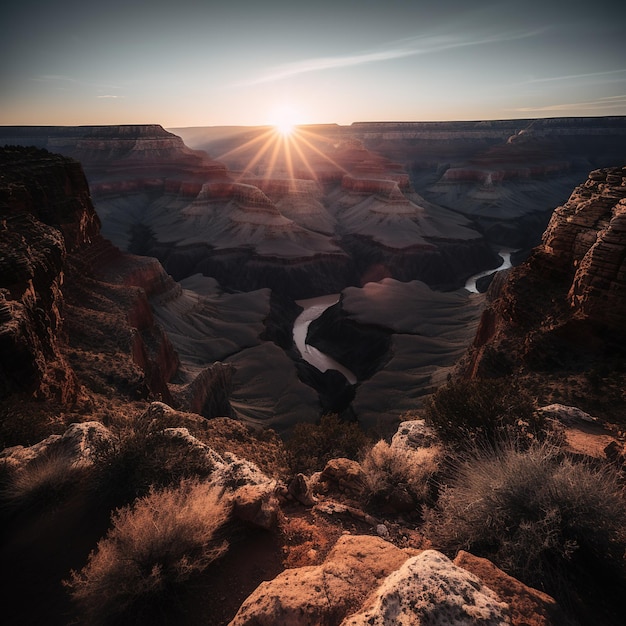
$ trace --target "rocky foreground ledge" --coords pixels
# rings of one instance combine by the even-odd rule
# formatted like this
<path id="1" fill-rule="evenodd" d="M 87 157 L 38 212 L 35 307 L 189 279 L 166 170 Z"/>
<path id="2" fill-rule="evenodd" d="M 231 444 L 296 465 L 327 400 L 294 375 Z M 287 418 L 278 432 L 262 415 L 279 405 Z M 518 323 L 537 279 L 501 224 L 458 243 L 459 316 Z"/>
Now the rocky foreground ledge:
<path id="1" fill-rule="evenodd" d="M 301 474 L 289 480 L 271 460 L 278 450 L 276 441 L 259 439 L 238 422 L 219 418 L 204 426 L 202 440 L 189 432 L 205 421 L 198 416 L 179 412 L 160 402 L 153 402 L 140 419 L 154 445 L 173 446 L 194 465 L 210 467 L 209 481 L 223 491 L 232 505 L 232 516 L 247 528 L 247 537 L 254 528 L 262 530 L 259 540 L 278 549 L 290 566 L 268 579 L 262 562 L 258 562 L 256 575 L 248 565 L 241 570 L 239 580 L 216 581 L 206 602 L 214 612 L 207 623 L 255 626 L 332 624 L 339 626 L 410 624 L 548 625 L 569 623 L 556 602 L 549 595 L 531 588 L 508 575 L 487 560 L 461 550 L 453 560 L 430 547 L 426 539 L 397 520 L 385 521 L 372 517 L 356 504 L 364 475 L 359 463 L 345 459 L 331 459 L 324 470 L 308 477 Z M 120 444 L 115 435 L 98 421 L 73 424 L 63 435 L 53 435 L 31 447 L 15 446 L 0 452 L 0 464 L 16 476 L 54 457 L 71 472 L 85 471 L 101 462 L 103 450 Z M 400 453 L 415 453 L 437 444 L 435 435 L 420 420 L 404 423 L 392 441 L 391 448 Z M 226 593 L 221 604 L 215 600 Z"/>

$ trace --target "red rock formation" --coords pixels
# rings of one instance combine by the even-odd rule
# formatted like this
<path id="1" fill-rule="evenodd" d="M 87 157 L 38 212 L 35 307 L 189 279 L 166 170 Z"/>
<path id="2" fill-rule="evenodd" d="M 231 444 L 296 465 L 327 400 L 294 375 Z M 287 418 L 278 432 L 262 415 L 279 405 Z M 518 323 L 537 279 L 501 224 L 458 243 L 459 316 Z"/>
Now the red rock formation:
<path id="1" fill-rule="evenodd" d="M 1 155 L 2 177 L 0 184 L 0 225 L 2 309 L 2 324 L 0 328 L 1 355 L 0 394 L 5 396 L 12 392 L 21 391 L 39 398 L 49 398 L 64 402 L 71 402 L 77 395 L 76 379 L 60 352 L 57 336 L 61 329 L 63 300 L 61 289 L 64 278 L 66 254 L 79 249 L 98 235 L 99 221 L 91 204 L 87 183 L 78 163 L 35 149 L 5 148 Z"/>
<path id="2" fill-rule="evenodd" d="M 79 382 L 67 359 L 66 316 L 79 316 L 67 327 L 81 329 L 89 318 L 108 314 L 112 320 L 116 314 L 113 307 L 126 307 L 127 325 L 119 328 L 119 333 L 129 332 L 128 358 L 134 356 L 137 364 L 144 370 L 146 388 L 166 399 L 170 398 L 166 383 L 176 371 L 178 360 L 170 343 L 154 323 L 147 296 L 172 289 L 173 282 L 154 259 L 124 256 L 99 234 L 100 223 L 91 202 L 88 185 L 79 163 L 43 150 L 6 147 L 0 154 L 2 177 L 0 181 L 0 397 L 21 393 L 27 398 L 52 400 L 65 404 L 72 404 L 79 396 Z M 106 295 L 89 292 L 89 284 L 75 290 L 71 306 L 66 306 L 64 294 L 66 276 L 73 287 L 95 273 L 101 273 L 109 267 L 110 292 L 120 302 L 105 304 Z M 80 309 L 86 294 L 88 299 L 102 304 Z M 116 284 L 124 289 L 116 295 Z M 98 288 L 98 282 L 92 282 L 92 288 Z"/>
<path id="3" fill-rule="evenodd" d="M 607 359 L 622 361 L 626 342 L 623 324 L 626 314 L 626 168 L 610 168 L 591 172 L 587 181 L 575 189 L 566 203 L 555 210 L 544 234 L 542 245 L 537 247 L 525 263 L 509 271 L 508 278 L 495 294 L 491 290 L 494 301 L 484 313 L 472 348 L 463 368 L 467 376 L 488 376 L 508 374 L 521 371 L 568 371 L 606 367 Z"/>

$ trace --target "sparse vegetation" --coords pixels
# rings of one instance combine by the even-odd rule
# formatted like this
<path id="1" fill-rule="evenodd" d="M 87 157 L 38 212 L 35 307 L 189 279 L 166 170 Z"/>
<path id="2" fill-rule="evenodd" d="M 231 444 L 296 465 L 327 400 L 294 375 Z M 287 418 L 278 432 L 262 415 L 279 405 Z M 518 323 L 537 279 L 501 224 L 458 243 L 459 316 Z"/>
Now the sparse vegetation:
<path id="1" fill-rule="evenodd" d="M 209 458 L 202 450 L 192 451 L 180 441 L 164 434 L 164 425 L 155 423 L 149 415 L 145 414 L 129 423 L 118 432 L 116 441 L 112 445 L 106 442 L 95 448 L 93 456 L 96 470 L 95 487 L 105 497 L 110 497 L 112 501 L 118 505 L 127 504 L 136 498 L 144 495 L 153 487 L 164 487 L 178 483 L 182 478 L 196 476 L 208 476 L 213 468 Z"/>
<path id="2" fill-rule="evenodd" d="M 559 596 L 562 581 L 584 571 L 587 577 L 593 572 L 613 570 L 623 576 L 623 557 L 626 546 L 626 503 L 623 489 L 616 476 L 606 469 L 597 469 L 588 464 L 573 461 L 548 444 L 534 444 L 525 451 L 509 446 L 497 452 L 481 452 L 461 462 L 451 485 L 442 490 L 436 509 L 427 511 L 425 531 L 436 546 L 453 553 L 459 549 L 469 550 L 474 554 L 488 557 L 503 569 L 527 583 Z"/>
<path id="3" fill-rule="evenodd" d="M 18 470 L 6 470 L 0 495 L 0 500 L 4 509 L 7 514 L 22 513 L 32 513 L 51 509 L 59 505 L 76 492 L 77 488 L 84 480 L 88 471 L 86 467 L 72 462 L 64 451 L 58 448 L 52 448 Z"/>
<path id="4" fill-rule="evenodd" d="M 425 407 L 425 416 L 427 423 L 433 427 L 444 442 L 458 448 L 470 448 L 475 445 L 489 445 L 493 447 L 504 441 L 516 441 L 516 445 L 523 447 L 546 435 L 546 425 L 543 417 L 535 413 L 532 399 L 509 379 L 478 380 L 454 381 L 441 388 L 430 398 Z"/>
<path id="5" fill-rule="evenodd" d="M 78 608 L 80 622 L 94 626 L 117 623 L 133 623 L 140 615 L 144 620 L 153 612 L 159 610 L 176 586 L 207 567 L 226 552 L 228 543 L 220 538 L 220 529 L 228 519 L 229 507 L 217 488 L 195 480 L 184 480 L 177 486 L 158 491 L 153 489 L 133 505 L 119 509 L 113 515 L 111 529 L 90 556 L 87 565 L 79 572 L 72 572 L 70 580 L 65 581 Z"/>
<path id="6" fill-rule="evenodd" d="M 322 417 L 318 424 L 300 423 L 294 427 L 292 435 L 286 443 L 290 466 L 293 472 L 311 473 L 322 469 L 329 460 L 333 458 L 343 457 L 356 460 L 363 454 L 364 450 L 372 445 L 372 441 L 361 429 L 358 423 L 343 421 L 335 414 L 329 414 Z"/>
<path id="7" fill-rule="evenodd" d="M 429 498 L 431 490 L 431 480 L 438 468 L 438 458 L 440 451 L 437 447 L 421 448 L 414 450 L 407 450 L 394 448 L 381 439 L 377 444 L 366 453 L 361 464 L 365 475 L 366 495 L 375 506 L 385 504 L 396 510 L 408 510 L 415 509 L 418 504 L 426 502 Z"/>

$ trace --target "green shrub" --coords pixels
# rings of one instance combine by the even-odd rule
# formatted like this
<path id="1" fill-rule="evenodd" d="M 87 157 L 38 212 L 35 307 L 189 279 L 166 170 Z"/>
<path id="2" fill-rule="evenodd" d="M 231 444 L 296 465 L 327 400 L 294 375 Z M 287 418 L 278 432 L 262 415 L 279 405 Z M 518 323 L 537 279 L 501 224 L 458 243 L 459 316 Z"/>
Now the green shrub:
<path id="1" fill-rule="evenodd" d="M 415 509 L 418 504 L 426 502 L 429 498 L 431 491 L 431 481 L 438 468 L 438 459 L 441 451 L 436 447 L 421 448 L 414 450 L 409 450 L 394 448 L 381 439 L 377 444 L 366 453 L 361 463 L 365 476 L 365 491 L 370 502 L 376 505 L 387 505 L 393 509 L 401 511 Z"/>
<path id="2" fill-rule="evenodd" d="M 207 567 L 226 552 L 228 544 L 217 535 L 229 516 L 229 507 L 217 488 L 195 480 L 183 480 L 178 487 L 154 490 L 130 506 L 117 510 L 112 516 L 112 527 L 91 554 L 85 567 L 79 572 L 72 571 L 70 580 L 65 582 L 79 611 L 80 622 L 94 626 L 117 623 L 132 623 L 140 616 L 148 620 L 151 611 L 155 611 L 167 602 L 176 586 Z"/>
<path id="3" fill-rule="evenodd" d="M 362 431 L 358 423 L 343 421 L 335 414 L 329 414 L 322 417 L 318 424 L 300 423 L 295 426 L 290 437 L 286 442 L 285 446 L 287 450 L 290 467 L 293 472 L 311 473 L 323 469 L 329 459 L 343 457 L 356 460 L 362 455 L 365 448 L 371 446 L 372 442 Z"/>
<path id="4" fill-rule="evenodd" d="M 576 463 L 558 453 L 557 449 L 546 444 L 535 444 L 524 452 L 511 446 L 494 453 L 478 453 L 460 464 L 451 485 L 442 490 L 436 509 L 426 512 L 425 532 L 436 546 L 451 552 L 464 549 L 493 560 L 498 566 L 527 583 L 556 593 L 559 580 L 578 567 L 590 571 L 596 568 L 603 569 L 615 565 L 621 567 L 626 546 L 626 502 L 618 478 L 606 468 L 598 469 L 580 462 Z"/>
<path id="5" fill-rule="evenodd" d="M 471 447 L 478 443 L 494 446 L 503 441 L 515 440 L 522 448 L 545 435 L 545 419 L 534 412 L 532 399 L 508 380 L 503 379 L 485 380 L 475 380 L 451 382 L 437 391 L 425 404 L 425 420 L 433 427 L 444 442 L 457 447 Z"/>

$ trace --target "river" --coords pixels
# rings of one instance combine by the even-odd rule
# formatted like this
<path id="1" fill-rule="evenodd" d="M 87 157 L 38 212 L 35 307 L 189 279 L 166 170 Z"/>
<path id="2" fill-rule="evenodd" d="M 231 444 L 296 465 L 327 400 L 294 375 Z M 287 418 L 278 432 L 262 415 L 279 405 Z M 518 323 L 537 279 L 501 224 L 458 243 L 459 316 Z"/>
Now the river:
<path id="1" fill-rule="evenodd" d="M 294 341 L 303 359 L 324 373 L 327 369 L 335 369 L 342 373 L 346 378 L 350 384 L 355 384 L 357 379 L 353 372 L 352 372 L 330 357 L 324 354 L 314 347 L 306 343 L 306 339 L 309 325 L 313 320 L 317 318 L 328 308 L 338 302 L 340 298 L 340 294 L 332 294 L 314 298 L 296 301 L 298 305 L 305 309 L 294 322 L 293 333 Z"/>
<path id="2" fill-rule="evenodd" d="M 502 264 L 497 268 L 484 271 L 470 277 L 466 282 L 465 289 L 473 293 L 478 293 L 476 283 L 478 279 L 492 274 L 494 273 L 511 267 L 511 253 L 517 251 L 509 248 L 504 248 L 499 251 L 499 255 L 503 260 Z"/>
<path id="3" fill-rule="evenodd" d="M 343 374 L 351 385 L 358 381 L 354 373 L 313 346 L 306 343 L 308 328 L 311 322 L 321 316 L 324 311 L 338 302 L 341 294 L 331 294 L 314 298 L 300 300 L 296 303 L 305 310 L 295 319 L 293 330 L 293 336 L 295 344 L 303 359 L 323 373 L 329 369 L 336 369 Z M 480 278 L 511 267 L 511 253 L 515 251 L 504 247 L 499 253 L 503 260 L 502 264 L 497 268 L 481 272 L 471 277 L 466 281 L 465 289 L 473 293 L 478 293 L 475 282 Z"/>

